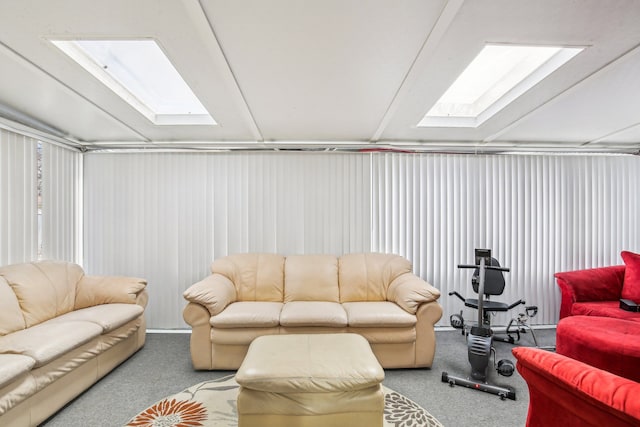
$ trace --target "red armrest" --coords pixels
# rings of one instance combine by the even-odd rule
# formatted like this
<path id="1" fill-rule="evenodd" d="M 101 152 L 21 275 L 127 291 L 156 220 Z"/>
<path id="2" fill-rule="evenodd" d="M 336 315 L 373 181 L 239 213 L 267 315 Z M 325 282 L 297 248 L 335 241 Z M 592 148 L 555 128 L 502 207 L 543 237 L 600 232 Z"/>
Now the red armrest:
<path id="1" fill-rule="evenodd" d="M 625 269 L 624 265 L 613 266 L 580 270 L 556 273 L 555 276 L 560 289 L 562 298 L 560 312 L 560 319 L 571 314 L 571 307 L 574 302 L 599 301 L 617 301 L 621 296 L 622 287 Z"/>
<path id="2" fill-rule="evenodd" d="M 518 347 L 511 350 L 517 359 L 517 369 L 526 381 L 529 388 L 530 399 L 527 420 L 527 427 L 537 427 L 554 425 L 579 426 L 640 426 L 640 383 L 615 375 L 562 355 L 534 348 Z"/>

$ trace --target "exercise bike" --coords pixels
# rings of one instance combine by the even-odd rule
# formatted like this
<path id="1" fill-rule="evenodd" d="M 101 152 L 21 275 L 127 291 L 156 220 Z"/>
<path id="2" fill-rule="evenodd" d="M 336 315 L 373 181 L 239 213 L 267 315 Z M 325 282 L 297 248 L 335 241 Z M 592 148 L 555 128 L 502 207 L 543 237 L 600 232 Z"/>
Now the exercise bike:
<path id="1" fill-rule="evenodd" d="M 493 345 L 493 332 L 490 326 L 490 315 L 489 310 L 494 309 L 499 306 L 509 309 L 526 302 L 520 300 L 510 305 L 492 302 L 484 300 L 486 292 L 485 287 L 485 282 L 487 271 L 496 272 L 502 279 L 502 272 L 509 272 L 508 268 L 499 266 L 498 262 L 492 258 L 490 249 L 475 249 L 475 265 L 458 265 L 458 268 L 473 269 L 477 271 L 477 281 L 474 275 L 474 288 L 477 283 L 478 299 L 465 299 L 456 292 L 451 292 L 464 301 L 466 305 L 478 309 L 478 322 L 466 333 L 468 352 L 468 358 L 471 365 L 470 377 L 464 378 L 450 375 L 446 372 L 442 372 L 442 382 L 446 382 L 451 386 L 458 385 L 498 395 L 502 400 L 508 399 L 515 400 L 516 394 L 514 388 L 488 384 L 487 379 L 487 372 L 493 355 L 493 366 L 501 376 L 511 376 L 516 369 L 512 361 L 505 359 L 495 362 L 496 354 Z M 485 304 L 493 307 L 487 310 Z M 504 279 L 501 286 L 504 287 Z"/>

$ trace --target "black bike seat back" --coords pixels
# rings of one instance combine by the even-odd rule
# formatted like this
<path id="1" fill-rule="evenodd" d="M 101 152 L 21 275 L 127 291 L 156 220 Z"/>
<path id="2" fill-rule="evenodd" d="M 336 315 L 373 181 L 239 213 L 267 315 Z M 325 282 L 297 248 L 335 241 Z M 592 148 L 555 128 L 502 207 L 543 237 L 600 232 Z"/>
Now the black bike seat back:
<path id="1" fill-rule="evenodd" d="M 505 279 L 502 271 L 497 270 L 485 269 L 485 278 L 484 291 L 485 295 L 500 295 L 504 292 L 505 284 Z M 472 278 L 472 284 L 474 292 L 478 293 L 479 283 L 479 269 L 475 269 Z M 491 266 L 500 266 L 499 262 L 495 258 L 491 258 Z"/>

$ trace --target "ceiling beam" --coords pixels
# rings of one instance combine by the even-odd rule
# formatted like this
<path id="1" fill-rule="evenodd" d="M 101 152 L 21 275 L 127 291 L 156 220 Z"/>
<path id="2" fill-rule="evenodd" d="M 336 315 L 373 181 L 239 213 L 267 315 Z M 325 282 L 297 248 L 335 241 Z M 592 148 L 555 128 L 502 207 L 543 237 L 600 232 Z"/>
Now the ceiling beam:
<path id="1" fill-rule="evenodd" d="M 580 80 L 569 86 L 546 101 L 537 105 L 533 108 L 523 113 L 520 117 L 503 127 L 497 132 L 483 139 L 482 143 L 490 143 L 514 128 L 525 120 L 532 114 L 538 110 L 551 105 L 560 100 L 562 96 L 571 94 L 577 91 L 584 85 L 594 80 L 599 77 L 622 60 L 630 57 L 634 54 L 640 52 L 640 43 L 617 57 L 612 59 L 606 64 Z M 640 124 L 640 121 L 630 126 L 602 135 L 598 138 L 583 142 L 582 144 L 585 145 L 592 143 L 597 143 L 608 137 L 629 129 Z"/>
<path id="2" fill-rule="evenodd" d="M 149 138 L 141 134 L 135 129 L 116 117 L 108 111 L 99 105 L 95 103 L 77 91 L 31 61 L 0 41 L 0 49 L 9 56 L 13 58 L 18 62 L 23 65 L 45 75 L 50 79 L 58 84 L 65 91 L 73 95 L 81 98 L 92 105 L 105 114 L 125 127 L 145 141 L 149 141 Z M 64 138 L 75 144 L 80 144 L 74 136 L 67 134 Z M 47 129 L 42 129 L 53 137 L 61 137 L 54 133 L 45 131 Z M 49 124 L 46 125 L 55 129 L 55 127 Z M 28 126 L 33 128 L 34 126 L 27 124 Z M 34 117 L 33 121 L 37 121 Z"/>
<path id="3" fill-rule="evenodd" d="M 190 0 L 183 3 L 197 31 L 203 35 L 203 39 L 212 41 L 206 46 L 212 46 L 208 53 L 212 56 L 218 65 L 226 84 L 230 89 L 236 101 L 243 120 L 248 126 L 252 134 L 256 141 L 263 141 L 263 136 L 255 120 L 248 104 L 215 33 L 211 20 L 207 15 L 206 11 L 200 0 Z"/>
<path id="4" fill-rule="evenodd" d="M 394 115 L 413 87 L 415 83 L 420 77 L 428 62 L 432 61 L 432 55 L 442 39 L 464 2 L 464 0 L 449 0 L 444 7 L 439 16 L 432 30 L 425 40 L 421 48 L 400 85 L 386 111 L 377 129 L 370 139 L 371 142 L 377 142 L 380 138 Z"/>

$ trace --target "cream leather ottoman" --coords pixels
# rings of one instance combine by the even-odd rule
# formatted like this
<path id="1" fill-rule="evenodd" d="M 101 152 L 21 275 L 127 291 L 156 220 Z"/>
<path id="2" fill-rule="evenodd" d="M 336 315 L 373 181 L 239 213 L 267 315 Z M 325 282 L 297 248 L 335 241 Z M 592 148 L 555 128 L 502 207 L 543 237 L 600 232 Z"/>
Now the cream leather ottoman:
<path id="1" fill-rule="evenodd" d="M 261 336 L 252 342 L 245 358 L 236 375 L 236 381 L 241 385 L 237 401 L 239 427 L 335 426 L 368 427 L 383 425 L 384 397 L 380 384 L 384 378 L 384 372 L 371 350 L 369 343 L 360 334 L 300 334 Z"/>

